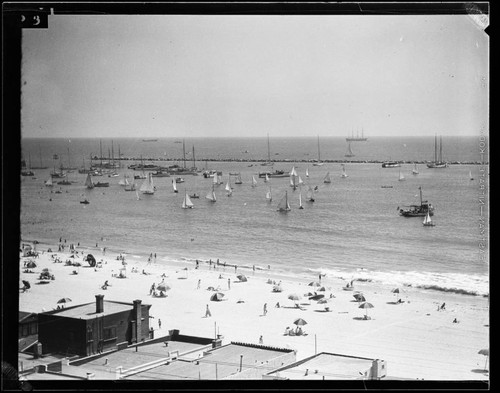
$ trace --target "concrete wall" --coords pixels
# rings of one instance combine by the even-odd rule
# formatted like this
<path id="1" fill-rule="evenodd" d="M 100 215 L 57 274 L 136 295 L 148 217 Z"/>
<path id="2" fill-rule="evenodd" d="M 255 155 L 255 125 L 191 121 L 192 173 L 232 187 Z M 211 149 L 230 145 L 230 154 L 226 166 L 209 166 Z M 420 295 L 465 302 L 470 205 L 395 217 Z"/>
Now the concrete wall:
<path id="1" fill-rule="evenodd" d="M 236 380 L 240 379 L 255 380 L 262 380 L 264 375 L 268 373 L 270 369 L 274 369 L 288 365 L 294 363 L 296 360 L 296 353 L 292 351 L 288 353 L 285 353 L 256 366 L 248 369 L 244 369 L 240 372 L 233 374 L 221 379 L 228 380 Z"/>

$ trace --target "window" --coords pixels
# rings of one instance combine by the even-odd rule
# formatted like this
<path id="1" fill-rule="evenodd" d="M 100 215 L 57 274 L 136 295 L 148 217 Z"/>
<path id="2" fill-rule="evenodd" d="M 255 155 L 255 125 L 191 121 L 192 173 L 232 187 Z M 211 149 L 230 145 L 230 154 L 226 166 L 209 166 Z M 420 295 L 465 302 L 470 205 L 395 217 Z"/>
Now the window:
<path id="1" fill-rule="evenodd" d="M 93 341 L 93 330 L 91 326 L 88 326 L 87 329 L 87 342 L 92 341 Z"/>
<path id="2" fill-rule="evenodd" d="M 103 339 L 106 340 L 116 339 L 116 327 L 114 326 L 110 326 L 112 327 L 105 327 L 103 331 Z"/>

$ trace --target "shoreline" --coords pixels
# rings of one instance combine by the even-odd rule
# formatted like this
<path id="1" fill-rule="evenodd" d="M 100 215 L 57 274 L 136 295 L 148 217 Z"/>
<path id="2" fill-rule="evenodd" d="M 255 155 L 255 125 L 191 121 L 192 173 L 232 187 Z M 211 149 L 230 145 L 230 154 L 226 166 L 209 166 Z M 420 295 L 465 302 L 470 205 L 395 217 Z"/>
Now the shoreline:
<path id="1" fill-rule="evenodd" d="M 485 359 L 476 352 L 489 344 L 489 298 L 407 288 L 397 295 L 383 285 L 371 282 L 354 282 L 355 290 L 363 293 L 374 308 L 368 311 L 372 319 L 368 321 L 359 320 L 366 312 L 359 309 L 351 291 L 342 290 L 346 281 L 336 277 L 323 276 L 324 293 L 330 302 L 330 312 L 303 295 L 316 292 L 308 283 L 319 278 L 313 274 L 300 276 L 284 276 L 270 269 L 256 270 L 240 267 L 219 266 L 215 269 L 205 263 L 196 264 L 190 261 L 170 261 L 160 258 L 147 264 L 148 253 L 127 258 L 127 279 L 119 280 L 112 276 L 123 266 L 110 245 L 104 254 L 94 252 L 96 260 L 103 260 L 103 267 L 96 270 L 81 260 L 89 248 L 76 247 L 78 257 L 69 259 L 70 253 L 56 251 L 59 242 L 55 241 L 50 254 L 45 251 L 46 242 L 37 244 L 37 249 L 45 253 L 34 259 L 38 266 L 33 270 L 38 273 L 44 266 L 52 270 L 57 278 L 47 285 L 35 285 L 37 274 L 23 273 L 23 261 L 31 258 L 20 258 L 20 280 L 27 279 L 34 285 L 28 292 L 19 294 L 19 310 L 37 312 L 54 309 L 57 299 L 66 296 L 72 298 L 74 305 L 93 302 L 95 294 L 105 294 L 105 299 L 130 302 L 141 298 L 144 304 L 151 304 L 151 325 L 155 330 L 155 335 L 166 334 L 169 329 L 179 329 L 183 334 L 211 337 L 215 329 L 225 340 L 257 343 L 262 334 L 265 344 L 297 349 L 297 361 L 314 354 L 316 339 L 318 343 L 318 352 L 328 352 L 383 359 L 388 361 L 388 377 L 416 379 L 481 380 L 488 379 L 487 375 L 474 371 Z M 306 319 L 308 336 L 302 337 L 283 336 L 283 332 L 298 315 Z M 149 295 L 151 284 L 160 282 L 162 274 L 166 274 L 166 282 L 173 287 L 166 298 L 154 298 Z M 225 296 L 222 302 L 208 301 L 212 292 L 207 287 L 218 288 Z M 65 266 L 64 260 L 77 260 L 82 264 L 77 275 L 70 274 L 74 267 Z M 292 292 L 299 294 L 302 310 L 296 309 L 288 296 Z M 268 281 L 282 282 L 283 292 L 275 293 Z M 210 306 L 212 317 L 204 318 L 206 303 Z M 248 278 L 248 282 L 238 282 L 237 274 L 243 274 Z M 106 291 L 100 288 L 106 279 L 112 285 Z M 51 254 L 57 254 L 63 263 L 54 263 Z M 443 301 L 447 306 L 445 311 L 436 311 Z M 268 313 L 263 315 L 263 303 L 267 303 Z M 162 329 L 158 328 L 157 320 L 162 319 Z M 405 302 L 399 305 L 396 301 L 396 296 Z M 139 273 L 130 273 L 133 266 Z M 197 290 L 198 279 L 202 285 Z M 279 301 L 281 308 L 274 307 Z M 459 323 L 452 322 L 455 317 Z"/>

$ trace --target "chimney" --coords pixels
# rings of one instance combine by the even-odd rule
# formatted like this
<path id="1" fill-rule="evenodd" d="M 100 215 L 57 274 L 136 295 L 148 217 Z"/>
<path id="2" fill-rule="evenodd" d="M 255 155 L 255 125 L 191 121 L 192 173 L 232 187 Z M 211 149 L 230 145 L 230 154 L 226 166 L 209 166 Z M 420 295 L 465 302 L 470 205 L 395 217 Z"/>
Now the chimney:
<path id="1" fill-rule="evenodd" d="M 134 314 L 133 314 L 136 321 L 136 337 L 137 343 L 141 341 L 142 337 L 142 321 L 141 323 L 142 315 L 142 309 L 141 305 L 142 301 L 140 300 L 135 300 L 133 301 L 134 307 Z"/>
<path id="2" fill-rule="evenodd" d="M 104 312 L 103 301 L 104 295 L 95 295 L 96 299 L 96 313 L 100 313 Z"/>

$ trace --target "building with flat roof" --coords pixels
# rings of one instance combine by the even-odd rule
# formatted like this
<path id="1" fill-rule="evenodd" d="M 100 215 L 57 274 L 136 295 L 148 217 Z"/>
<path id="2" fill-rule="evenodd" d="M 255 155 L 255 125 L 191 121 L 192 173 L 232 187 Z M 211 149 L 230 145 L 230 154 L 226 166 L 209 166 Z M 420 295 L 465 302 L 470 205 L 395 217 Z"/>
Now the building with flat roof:
<path id="1" fill-rule="evenodd" d="M 386 361 L 378 359 L 373 359 L 323 352 L 294 363 L 281 367 L 270 372 L 263 376 L 263 379 L 268 380 L 335 380 L 380 379 L 386 376 L 387 370 Z"/>
<path id="2" fill-rule="evenodd" d="M 35 355 L 54 353 L 61 353 L 66 355 L 88 356 L 146 340 L 150 337 L 149 320 L 149 310 L 151 305 L 142 304 L 141 300 L 135 300 L 131 303 L 104 300 L 104 295 L 96 295 L 95 303 L 89 303 L 38 314 L 38 347 Z"/>

